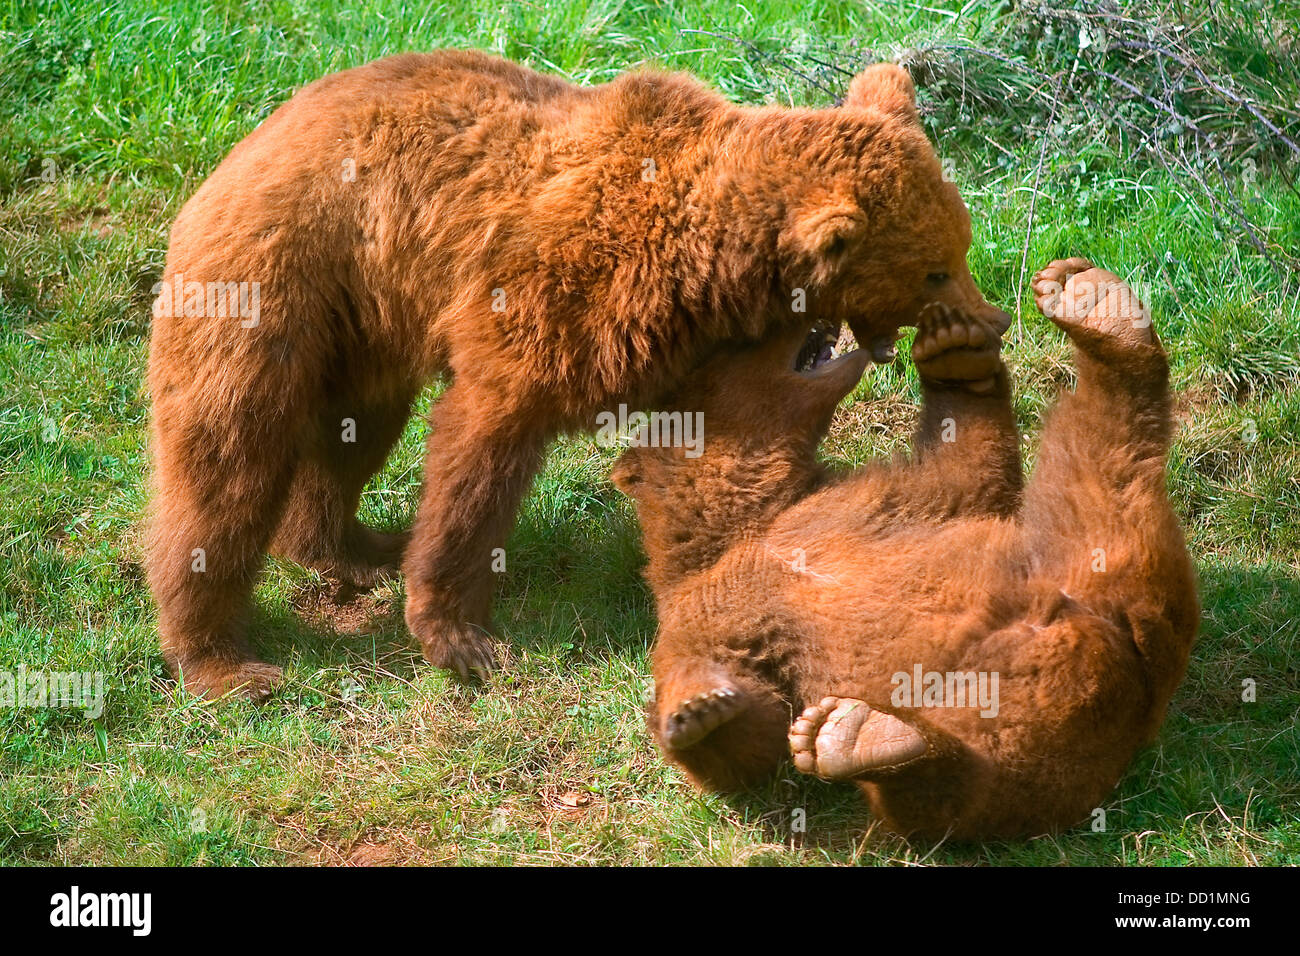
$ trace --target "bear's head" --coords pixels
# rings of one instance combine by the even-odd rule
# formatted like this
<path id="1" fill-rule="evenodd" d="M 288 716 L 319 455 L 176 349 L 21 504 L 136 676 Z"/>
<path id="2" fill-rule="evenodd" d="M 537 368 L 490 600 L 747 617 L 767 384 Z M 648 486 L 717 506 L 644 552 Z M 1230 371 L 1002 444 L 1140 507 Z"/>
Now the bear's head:
<path id="1" fill-rule="evenodd" d="M 914 324 L 919 311 L 930 302 L 942 302 L 980 316 L 1002 333 L 1011 317 L 986 301 L 972 279 L 966 260 L 972 236 L 970 216 L 954 182 L 949 181 L 920 123 L 912 81 L 902 67 L 879 63 L 856 75 L 841 108 L 808 112 L 789 131 L 791 160 L 806 173 L 806 182 L 795 185 L 777 242 L 782 271 L 794 297 L 801 283 L 808 288 L 808 313 L 836 322 L 847 321 L 861 345 L 881 357 L 901 326 Z"/>
<path id="2" fill-rule="evenodd" d="M 646 575 L 655 591 L 710 565 L 739 537 L 762 526 L 820 484 L 825 468 L 817 461 L 816 448 L 828 429 L 836 406 L 857 384 L 871 359 L 865 349 L 852 350 L 837 358 L 820 355 L 808 369 L 796 367 L 810 340 L 806 332 L 786 328 L 760 342 L 743 346 L 726 345 L 711 359 L 695 370 L 665 403 L 670 412 L 660 413 L 628 438 L 629 446 L 610 473 L 615 486 L 635 500 L 649 562 Z M 690 443 L 671 441 L 674 425 L 691 424 Z"/>

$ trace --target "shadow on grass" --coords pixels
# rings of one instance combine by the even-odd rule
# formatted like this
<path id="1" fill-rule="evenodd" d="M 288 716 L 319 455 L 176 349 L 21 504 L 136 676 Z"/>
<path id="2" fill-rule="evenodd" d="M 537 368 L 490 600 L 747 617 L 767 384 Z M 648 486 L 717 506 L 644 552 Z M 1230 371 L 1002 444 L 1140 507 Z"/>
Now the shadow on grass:
<path id="1" fill-rule="evenodd" d="M 308 588 L 298 594 L 291 608 L 258 608 L 250 625 L 255 652 L 264 659 L 281 666 L 291 664 L 306 677 L 321 671 L 345 672 L 356 676 L 394 678 L 407 683 L 417 682 L 421 671 L 427 667 L 417 643 L 405 626 L 400 605 L 393 608 L 374 605 L 369 592 L 354 594 L 345 603 L 337 601 L 337 589 L 326 586 Z"/>

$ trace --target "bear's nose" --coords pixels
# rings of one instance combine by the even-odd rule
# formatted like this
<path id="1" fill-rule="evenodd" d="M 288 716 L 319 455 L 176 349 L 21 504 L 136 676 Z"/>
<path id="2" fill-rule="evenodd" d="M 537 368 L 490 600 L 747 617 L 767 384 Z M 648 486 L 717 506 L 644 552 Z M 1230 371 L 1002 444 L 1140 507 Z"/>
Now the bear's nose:
<path id="1" fill-rule="evenodd" d="M 989 312 L 983 317 L 991 324 L 999 335 L 1005 334 L 1011 323 L 1011 317 L 1007 312 L 992 307 Z"/>

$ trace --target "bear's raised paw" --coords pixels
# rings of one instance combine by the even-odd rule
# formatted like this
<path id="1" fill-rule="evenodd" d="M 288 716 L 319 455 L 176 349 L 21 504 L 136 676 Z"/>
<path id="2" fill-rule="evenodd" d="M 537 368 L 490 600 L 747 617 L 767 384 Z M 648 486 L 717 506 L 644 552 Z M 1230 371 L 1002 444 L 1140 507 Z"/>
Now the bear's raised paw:
<path id="1" fill-rule="evenodd" d="M 920 376 L 931 383 L 960 387 L 978 394 L 987 394 L 995 389 L 997 376 L 1002 367 L 1000 352 L 1001 341 L 997 330 L 987 322 L 962 310 L 936 302 L 925 307 L 918 317 L 917 330 L 912 349 L 912 356 Z"/>
<path id="2" fill-rule="evenodd" d="M 1156 342 L 1150 311 L 1128 284 L 1113 273 L 1096 267 L 1087 259 L 1076 257 L 1052 262 L 1035 274 L 1031 283 L 1036 303 L 1041 312 L 1069 334 L 1080 328 L 1107 335 L 1128 346 L 1149 346 Z"/>

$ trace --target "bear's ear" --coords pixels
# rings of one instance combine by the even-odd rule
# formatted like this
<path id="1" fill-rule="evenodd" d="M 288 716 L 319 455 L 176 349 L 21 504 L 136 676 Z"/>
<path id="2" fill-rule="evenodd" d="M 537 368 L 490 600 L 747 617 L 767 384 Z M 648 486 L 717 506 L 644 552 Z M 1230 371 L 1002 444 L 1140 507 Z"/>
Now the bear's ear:
<path id="1" fill-rule="evenodd" d="M 786 249 L 802 258 L 832 265 L 853 238 L 860 236 L 866 228 L 866 216 L 856 203 L 824 196 L 811 200 L 795 211 L 791 221 L 783 233 L 781 240 Z"/>
<path id="2" fill-rule="evenodd" d="M 919 115 L 917 111 L 915 87 L 908 73 L 900 66 L 890 63 L 880 63 L 866 68 L 851 81 L 844 103 L 846 108 L 860 108 L 873 107 L 900 120 L 913 123 L 919 123 Z"/>

